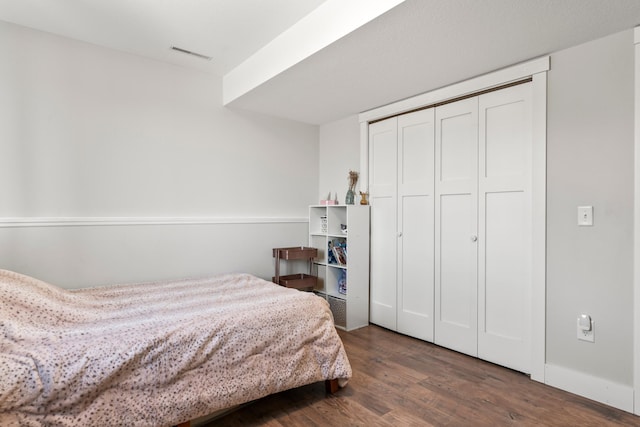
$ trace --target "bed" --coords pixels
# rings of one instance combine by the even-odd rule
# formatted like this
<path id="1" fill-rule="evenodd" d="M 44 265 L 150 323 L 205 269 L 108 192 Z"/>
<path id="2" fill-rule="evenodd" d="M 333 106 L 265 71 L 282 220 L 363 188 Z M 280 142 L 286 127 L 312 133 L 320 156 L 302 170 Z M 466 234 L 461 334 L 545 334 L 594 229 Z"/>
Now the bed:
<path id="1" fill-rule="evenodd" d="M 333 380 L 343 386 L 351 376 L 351 368 L 326 301 L 312 294 L 285 288 L 248 274 L 228 274 L 208 278 L 68 290 L 13 272 L 0 269 L 0 425 L 51 426 L 84 425 L 170 426 L 281 391 L 320 381 Z"/>

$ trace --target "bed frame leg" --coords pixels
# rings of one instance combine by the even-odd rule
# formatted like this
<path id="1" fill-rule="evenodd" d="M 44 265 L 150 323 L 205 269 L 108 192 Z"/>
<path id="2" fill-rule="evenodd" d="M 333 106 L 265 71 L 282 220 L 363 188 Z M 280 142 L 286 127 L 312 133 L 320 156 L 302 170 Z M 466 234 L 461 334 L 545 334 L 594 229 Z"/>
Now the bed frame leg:
<path id="1" fill-rule="evenodd" d="M 338 379 L 332 379 L 330 380 L 325 380 L 325 390 L 327 394 L 332 394 L 338 391 L 339 387 L 339 384 Z"/>

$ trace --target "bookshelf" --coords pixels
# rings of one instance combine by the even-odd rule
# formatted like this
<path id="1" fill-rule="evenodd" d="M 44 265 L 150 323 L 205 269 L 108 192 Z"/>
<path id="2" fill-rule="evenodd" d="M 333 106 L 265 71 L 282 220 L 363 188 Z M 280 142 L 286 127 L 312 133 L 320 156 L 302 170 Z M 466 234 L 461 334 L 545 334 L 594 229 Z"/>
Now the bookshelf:
<path id="1" fill-rule="evenodd" d="M 318 253 L 313 265 L 318 280 L 314 292 L 328 301 L 331 308 L 336 326 L 346 330 L 351 330 L 368 325 L 369 309 L 369 206 L 355 205 L 311 205 L 309 209 L 309 247 L 317 248 Z"/>

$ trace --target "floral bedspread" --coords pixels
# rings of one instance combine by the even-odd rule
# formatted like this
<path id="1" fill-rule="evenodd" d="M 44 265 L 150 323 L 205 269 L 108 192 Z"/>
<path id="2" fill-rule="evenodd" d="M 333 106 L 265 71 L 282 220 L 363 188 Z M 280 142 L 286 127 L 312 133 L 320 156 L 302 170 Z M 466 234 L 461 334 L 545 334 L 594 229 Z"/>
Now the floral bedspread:
<path id="1" fill-rule="evenodd" d="M 169 426 L 284 390 L 327 379 L 341 379 L 343 384 L 351 377 L 351 368 L 342 344 L 334 328 L 332 316 L 326 301 L 312 294 L 284 288 L 247 274 L 231 274 L 199 279 L 102 287 L 69 291 L 11 271 L 0 270 L 0 425 L 49 426 L 108 425 Z"/>

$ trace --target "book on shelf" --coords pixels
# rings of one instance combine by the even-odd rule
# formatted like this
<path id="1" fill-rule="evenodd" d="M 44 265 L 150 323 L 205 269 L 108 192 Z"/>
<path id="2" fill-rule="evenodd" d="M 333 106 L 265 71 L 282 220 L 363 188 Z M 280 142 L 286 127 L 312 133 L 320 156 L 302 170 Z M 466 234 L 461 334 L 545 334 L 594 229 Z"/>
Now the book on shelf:
<path id="1" fill-rule="evenodd" d="M 341 294 L 346 295 L 347 293 L 347 272 L 346 270 L 342 270 L 338 282 L 338 292 Z"/>
<path id="2" fill-rule="evenodd" d="M 339 239 L 329 240 L 328 245 L 328 264 L 336 264 L 346 266 L 347 262 L 347 250 L 346 241 Z"/>

